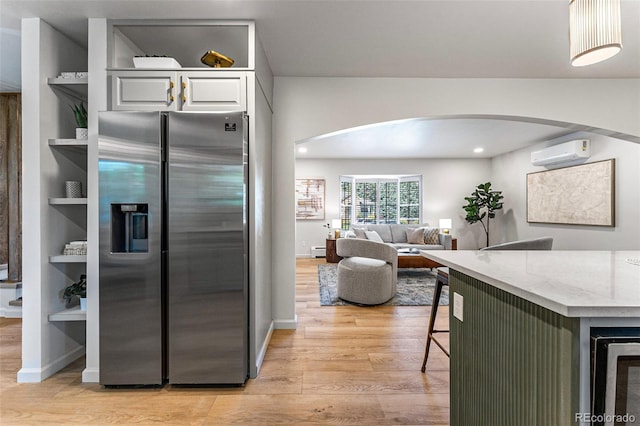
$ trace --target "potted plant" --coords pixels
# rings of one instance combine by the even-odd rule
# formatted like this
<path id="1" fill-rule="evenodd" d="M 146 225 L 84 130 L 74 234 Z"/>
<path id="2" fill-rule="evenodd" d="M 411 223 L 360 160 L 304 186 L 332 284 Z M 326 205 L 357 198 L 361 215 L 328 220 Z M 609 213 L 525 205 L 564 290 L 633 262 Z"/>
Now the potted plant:
<path id="1" fill-rule="evenodd" d="M 78 104 L 75 104 L 71 107 L 73 111 L 77 127 L 76 128 L 76 139 L 88 139 L 87 118 L 87 111 L 82 101 Z"/>
<path id="2" fill-rule="evenodd" d="M 495 218 L 495 212 L 503 207 L 501 200 L 505 197 L 502 196 L 502 191 L 495 191 L 491 190 L 491 182 L 478 185 L 470 197 L 464 197 L 468 204 L 462 207 L 466 213 L 465 220 L 471 224 L 478 222 L 482 223 L 486 236 L 486 245 L 489 246 L 489 220 Z M 486 224 L 482 221 L 487 216 Z"/>
<path id="3" fill-rule="evenodd" d="M 63 297 L 66 301 L 66 306 L 69 307 L 77 305 L 76 299 L 79 299 L 80 303 L 81 310 L 86 310 L 86 291 L 87 287 L 86 280 L 86 275 L 82 274 L 79 281 L 68 286 L 64 290 Z"/>

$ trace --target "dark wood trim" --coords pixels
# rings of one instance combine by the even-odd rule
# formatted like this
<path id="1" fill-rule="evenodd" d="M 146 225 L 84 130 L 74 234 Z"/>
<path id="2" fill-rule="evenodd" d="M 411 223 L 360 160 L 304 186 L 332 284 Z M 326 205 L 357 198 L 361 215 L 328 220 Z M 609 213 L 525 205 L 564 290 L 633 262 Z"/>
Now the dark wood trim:
<path id="1" fill-rule="evenodd" d="M 8 263 L 8 281 L 20 281 L 22 277 L 21 270 L 21 254 L 22 249 L 21 228 L 21 150 L 22 146 L 21 125 L 21 95 L 17 93 L 1 93 L 0 98 L 0 263 Z"/>

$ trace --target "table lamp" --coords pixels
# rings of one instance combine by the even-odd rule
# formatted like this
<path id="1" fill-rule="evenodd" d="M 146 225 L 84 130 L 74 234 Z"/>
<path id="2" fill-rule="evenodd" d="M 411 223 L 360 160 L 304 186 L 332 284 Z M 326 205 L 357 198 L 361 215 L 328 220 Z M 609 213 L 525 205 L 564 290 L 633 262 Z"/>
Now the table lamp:
<path id="1" fill-rule="evenodd" d="M 439 227 L 443 233 L 448 234 L 449 234 L 450 230 L 452 227 L 452 219 L 439 219 Z"/>

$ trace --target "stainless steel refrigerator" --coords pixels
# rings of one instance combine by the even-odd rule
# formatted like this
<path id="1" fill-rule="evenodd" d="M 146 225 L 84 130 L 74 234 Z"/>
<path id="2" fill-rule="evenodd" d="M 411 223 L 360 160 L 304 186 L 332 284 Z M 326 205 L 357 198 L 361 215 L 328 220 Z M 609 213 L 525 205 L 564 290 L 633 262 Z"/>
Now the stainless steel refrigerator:
<path id="1" fill-rule="evenodd" d="M 128 112 L 101 112 L 99 116 L 99 277 L 100 383 L 106 386 L 180 384 L 242 384 L 248 376 L 248 298 L 247 189 L 248 126 L 244 113 Z"/>

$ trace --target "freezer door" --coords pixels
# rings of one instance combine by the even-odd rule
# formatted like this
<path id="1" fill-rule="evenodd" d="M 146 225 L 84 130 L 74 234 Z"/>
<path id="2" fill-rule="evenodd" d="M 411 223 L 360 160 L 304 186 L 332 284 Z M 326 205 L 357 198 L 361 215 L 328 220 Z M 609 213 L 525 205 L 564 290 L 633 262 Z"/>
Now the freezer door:
<path id="1" fill-rule="evenodd" d="M 156 112 L 101 112 L 99 116 L 99 275 L 100 383 L 104 385 L 146 385 L 161 384 L 163 380 L 163 351 L 161 265 L 161 115 Z"/>
<path id="2" fill-rule="evenodd" d="M 168 287 L 169 314 L 168 319 L 168 374 L 170 384 L 233 384 L 244 383 L 248 374 L 247 247 L 247 200 L 245 123 L 242 113 L 170 113 L 168 117 L 168 272 L 169 276 Z"/>

